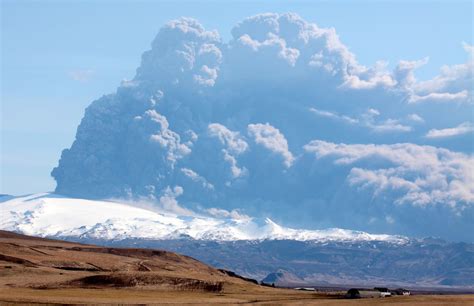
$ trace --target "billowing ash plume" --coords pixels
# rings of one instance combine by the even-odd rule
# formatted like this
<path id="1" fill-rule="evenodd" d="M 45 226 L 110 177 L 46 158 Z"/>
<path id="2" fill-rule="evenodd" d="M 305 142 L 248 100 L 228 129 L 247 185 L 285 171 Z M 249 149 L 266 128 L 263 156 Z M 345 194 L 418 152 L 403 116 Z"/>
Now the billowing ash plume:
<path id="1" fill-rule="evenodd" d="M 114 94 L 103 96 L 88 106 L 72 147 L 63 151 L 59 164 L 51 173 L 57 182 L 57 193 L 89 198 L 147 198 L 163 204 L 198 209 L 239 209 L 247 213 L 271 217 L 290 225 L 313 227 L 333 226 L 416 235 L 431 235 L 472 240 L 468 234 L 474 213 L 473 144 L 472 114 L 473 100 L 473 46 L 463 45 L 469 57 L 466 63 L 442 68 L 440 75 L 429 81 L 417 81 L 414 71 L 428 60 L 400 61 L 394 71 L 388 71 L 383 61 L 368 68 L 358 63 L 355 56 L 339 39 L 334 29 L 321 28 L 293 14 L 263 14 L 246 19 L 234 27 L 231 41 L 223 42 L 217 32 L 204 29 L 196 20 L 184 18 L 170 22 L 161 29 L 152 44 L 152 48 L 144 53 L 135 77 L 122 83 Z M 440 229 L 436 222 L 457 225 Z"/>

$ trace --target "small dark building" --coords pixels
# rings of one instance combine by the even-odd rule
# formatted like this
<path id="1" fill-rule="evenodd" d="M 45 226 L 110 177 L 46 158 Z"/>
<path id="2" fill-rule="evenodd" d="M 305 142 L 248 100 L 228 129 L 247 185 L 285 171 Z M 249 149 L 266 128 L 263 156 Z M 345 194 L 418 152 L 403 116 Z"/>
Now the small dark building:
<path id="1" fill-rule="evenodd" d="M 346 294 L 346 298 L 350 298 L 354 299 L 357 298 L 361 298 L 359 290 L 354 288 L 352 288 L 348 290 Z"/>
<path id="2" fill-rule="evenodd" d="M 390 292 L 382 292 L 376 289 L 360 289 L 352 288 L 347 291 L 347 292 L 345 296 L 347 298 L 352 298 L 350 299 L 359 298 L 377 298 L 389 296 L 391 295 Z"/>
<path id="3" fill-rule="evenodd" d="M 384 287 L 375 287 L 374 290 L 381 292 L 389 292 L 389 289 Z"/>

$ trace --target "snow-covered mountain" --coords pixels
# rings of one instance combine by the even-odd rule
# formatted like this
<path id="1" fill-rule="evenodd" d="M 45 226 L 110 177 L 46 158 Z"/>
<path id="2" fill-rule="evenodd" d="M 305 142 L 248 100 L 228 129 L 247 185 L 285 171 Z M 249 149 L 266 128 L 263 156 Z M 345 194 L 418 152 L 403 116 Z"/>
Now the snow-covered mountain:
<path id="1" fill-rule="evenodd" d="M 368 234 L 364 232 L 333 228 L 322 230 L 310 230 L 286 228 L 279 225 L 269 219 L 259 220 L 245 216 L 231 214 L 226 217 L 215 217 L 206 212 L 196 213 L 186 210 L 181 214 L 172 212 L 140 203 L 123 203 L 116 201 L 100 201 L 70 198 L 48 193 L 16 197 L 0 197 L 0 229 L 18 232 L 30 235 L 45 237 L 72 237 L 108 240 L 138 239 L 167 240 L 186 238 L 201 240 L 226 241 L 245 240 L 281 240 L 314 241 L 322 242 L 327 241 L 382 241 L 400 244 L 406 243 L 409 239 L 403 236 L 381 235 Z"/>

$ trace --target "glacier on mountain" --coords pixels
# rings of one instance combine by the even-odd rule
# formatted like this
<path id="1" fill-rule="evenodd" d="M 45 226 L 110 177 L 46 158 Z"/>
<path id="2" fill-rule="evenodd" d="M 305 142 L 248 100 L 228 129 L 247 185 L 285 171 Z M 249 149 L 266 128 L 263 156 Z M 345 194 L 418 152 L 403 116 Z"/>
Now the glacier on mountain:
<path id="1" fill-rule="evenodd" d="M 0 198 L 0 229 L 36 236 L 62 238 L 89 238 L 105 240 L 139 239 L 158 240 L 188 239 L 219 241 L 254 240 L 277 240 L 358 242 L 363 241 L 383 241 L 400 244 L 408 242 L 408 238 L 402 236 L 382 235 L 369 234 L 364 232 L 333 228 L 322 230 L 307 230 L 282 227 L 268 218 L 261 221 L 250 218 L 242 218 L 238 216 L 215 217 L 205 212 L 188 215 L 180 215 L 165 209 L 156 209 L 152 210 L 135 206 L 129 203 L 122 203 L 114 201 L 101 201 L 62 197 L 54 194 L 45 193 L 4 199 Z"/>

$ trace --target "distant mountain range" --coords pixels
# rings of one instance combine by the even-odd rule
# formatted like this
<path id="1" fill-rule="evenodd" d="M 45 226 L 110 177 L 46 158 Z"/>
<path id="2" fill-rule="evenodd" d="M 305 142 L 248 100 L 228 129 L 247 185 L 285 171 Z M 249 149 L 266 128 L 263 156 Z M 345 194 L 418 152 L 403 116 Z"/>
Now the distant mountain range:
<path id="1" fill-rule="evenodd" d="M 111 246 L 161 248 L 191 256 L 216 267 L 231 270 L 245 276 L 285 286 L 314 285 L 326 286 L 335 285 L 396 285 L 426 287 L 462 287 L 474 288 L 474 243 L 455 243 L 433 238 L 415 239 L 400 236 L 367 234 L 363 232 L 339 229 L 317 230 L 298 230 L 281 227 L 269 219 L 262 221 L 235 216 L 219 217 L 189 212 L 186 216 L 166 211 L 152 211 L 148 208 L 140 208 L 127 204 L 109 201 L 96 201 L 67 198 L 52 194 L 38 194 L 22 197 L 0 197 L 0 229 L 19 232 L 32 235 Z"/>

